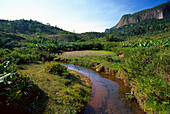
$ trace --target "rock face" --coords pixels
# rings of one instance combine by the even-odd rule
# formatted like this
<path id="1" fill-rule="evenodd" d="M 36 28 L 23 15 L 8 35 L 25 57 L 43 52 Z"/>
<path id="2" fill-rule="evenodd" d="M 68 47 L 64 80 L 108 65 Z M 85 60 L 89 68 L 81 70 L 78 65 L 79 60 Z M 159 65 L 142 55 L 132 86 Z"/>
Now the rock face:
<path id="1" fill-rule="evenodd" d="M 141 11 L 133 14 L 129 14 L 122 16 L 122 17 L 119 22 L 115 27 L 116 28 L 118 28 L 124 25 L 127 25 L 133 23 L 137 23 L 143 20 L 150 19 L 162 19 L 170 17 L 170 0 L 169 2 L 165 3 L 150 9 L 144 10 Z"/>
<path id="2" fill-rule="evenodd" d="M 151 11 L 150 11 L 146 13 L 140 14 L 142 15 L 138 14 L 126 15 L 123 16 L 116 27 L 117 28 L 121 27 L 121 26 L 130 24 L 131 23 L 136 23 L 146 19 L 154 19 L 152 18 L 163 19 L 165 17 L 166 17 L 163 12 L 162 10 L 153 10 Z"/>

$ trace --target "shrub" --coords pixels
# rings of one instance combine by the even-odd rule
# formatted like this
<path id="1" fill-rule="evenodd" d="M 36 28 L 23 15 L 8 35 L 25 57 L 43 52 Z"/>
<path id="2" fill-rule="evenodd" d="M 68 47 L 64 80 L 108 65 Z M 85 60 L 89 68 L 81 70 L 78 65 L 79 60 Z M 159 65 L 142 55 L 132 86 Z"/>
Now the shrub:
<path id="1" fill-rule="evenodd" d="M 25 88 L 25 87 L 29 85 L 29 80 L 28 76 L 20 74 L 8 72 L 7 70 L 8 64 L 9 66 L 10 61 L 6 61 L 2 64 L 0 64 L 1 67 L 0 68 L 1 69 L 0 76 L 0 103 L 3 105 L 11 104 L 15 102 L 13 101 L 20 100 L 21 97 L 23 93 L 23 91 Z"/>
<path id="2" fill-rule="evenodd" d="M 52 74 L 57 74 L 61 76 L 61 75 L 65 75 L 66 72 L 67 74 L 67 67 L 64 66 L 59 63 L 55 62 L 50 62 L 52 63 L 46 63 L 45 67 L 45 71 Z"/>

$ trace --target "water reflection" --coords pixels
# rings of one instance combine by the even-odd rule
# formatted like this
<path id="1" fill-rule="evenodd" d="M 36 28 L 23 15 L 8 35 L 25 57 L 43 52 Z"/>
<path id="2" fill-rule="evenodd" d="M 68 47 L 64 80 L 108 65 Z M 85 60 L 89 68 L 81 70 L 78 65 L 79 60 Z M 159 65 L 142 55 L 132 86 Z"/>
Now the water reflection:
<path id="1" fill-rule="evenodd" d="M 90 69 L 85 68 L 71 64 L 67 64 L 67 66 L 68 68 L 78 72 L 86 76 L 91 80 L 92 84 L 92 94 L 90 100 L 87 105 L 85 109 L 85 114 L 133 114 L 138 114 L 143 113 L 142 111 L 138 109 L 138 107 L 137 103 L 133 102 L 128 101 L 130 100 L 125 100 L 125 94 L 129 89 L 123 85 L 123 83 L 119 80 L 111 76 L 103 74 L 101 75 L 94 71 Z M 108 78 L 105 78 L 106 77 Z"/>

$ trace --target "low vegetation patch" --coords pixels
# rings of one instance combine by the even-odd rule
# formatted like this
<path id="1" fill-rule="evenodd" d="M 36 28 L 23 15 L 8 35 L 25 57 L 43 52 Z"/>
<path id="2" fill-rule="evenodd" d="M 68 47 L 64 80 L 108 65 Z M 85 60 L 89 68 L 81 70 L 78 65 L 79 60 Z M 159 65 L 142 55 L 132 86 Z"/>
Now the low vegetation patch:
<path id="1" fill-rule="evenodd" d="M 59 57 L 68 58 L 73 57 L 77 57 L 90 56 L 97 56 L 108 55 L 115 54 L 113 52 L 103 51 L 95 51 L 87 50 L 85 51 L 78 51 L 66 52 L 59 56 Z"/>
<path id="2" fill-rule="evenodd" d="M 40 112 L 40 113 L 44 112 L 46 105 L 46 101 L 49 99 L 45 96 L 47 95 L 35 84 L 30 80 L 29 75 L 21 73 L 11 72 L 8 71 L 7 68 L 10 61 L 6 61 L 2 64 L 0 64 L 0 70 L 1 68 L 0 77 L 0 109 L 1 113 L 12 113 L 10 112 L 17 113 L 33 113 Z"/>
<path id="3" fill-rule="evenodd" d="M 30 74 L 30 78 L 36 83 L 37 83 L 38 87 L 47 94 L 49 101 L 48 99 L 46 110 L 45 108 L 45 112 L 52 113 L 74 113 L 79 112 L 84 109 L 85 105 L 89 100 L 91 93 L 91 86 L 89 80 L 83 81 L 84 77 L 70 71 L 66 69 L 67 68 L 63 66 L 58 63 L 52 62 L 50 63 L 41 64 L 43 63 L 36 64 L 32 63 L 34 64 L 19 65 L 24 69 L 19 71 L 27 74 Z M 59 70 L 54 70 L 56 68 Z"/>
<path id="4" fill-rule="evenodd" d="M 124 58 L 121 58 L 117 56 L 116 55 L 114 52 L 106 51 L 75 51 L 71 52 L 66 52 L 66 55 L 64 52 L 62 56 L 59 56 L 53 60 L 59 61 L 72 63 L 81 65 L 87 67 L 97 67 L 97 65 L 101 64 L 107 67 L 114 68 L 118 68 L 120 63 L 124 61 Z M 71 56 L 67 56 L 70 54 L 71 54 Z"/>
<path id="5" fill-rule="evenodd" d="M 51 63 L 46 63 L 45 66 L 45 71 L 48 73 L 55 74 L 53 75 L 57 74 L 61 76 L 64 76 L 67 72 L 68 74 L 67 67 L 64 66 L 59 63 L 55 62 L 49 62 Z"/>
<path id="6" fill-rule="evenodd" d="M 141 106 L 142 107 L 146 110 L 155 111 L 168 111 L 169 109 L 170 97 L 169 88 L 170 76 L 169 71 L 170 69 L 169 64 L 169 59 L 168 59 L 170 56 L 161 54 L 161 55 L 155 54 L 160 51 L 158 48 L 153 49 L 147 48 L 149 49 L 144 49 L 140 50 L 125 62 L 125 64 L 123 67 L 124 73 L 128 78 L 132 87 L 135 91 L 134 95 L 138 100 Z"/>

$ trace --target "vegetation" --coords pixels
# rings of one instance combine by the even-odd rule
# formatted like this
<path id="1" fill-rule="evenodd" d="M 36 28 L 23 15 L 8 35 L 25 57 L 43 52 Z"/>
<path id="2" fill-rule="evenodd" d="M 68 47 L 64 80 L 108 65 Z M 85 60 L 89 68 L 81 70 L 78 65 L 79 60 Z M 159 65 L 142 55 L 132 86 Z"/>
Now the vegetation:
<path id="1" fill-rule="evenodd" d="M 89 99 L 91 89 L 87 82 L 83 81 L 85 78 L 70 71 L 61 64 L 52 62 L 50 61 L 59 61 L 77 64 L 88 67 L 92 67 L 96 69 L 96 71 L 108 73 L 120 79 L 124 80 L 125 84 L 130 86 L 134 91 L 134 95 L 130 94 L 131 98 L 136 98 L 140 105 L 144 110 L 155 111 L 169 111 L 170 94 L 169 93 L 169 75 L 170 77 L 169 59 L 170 55 L 169 50 L 170 43 L 169 28 L 169 18 L 160 20 L 155 19 L 147 20 L 138 23 L 124 26 L 118 29 L 111 29 L 110 32 L 101 33 L 93 32 L 78 34 L 68 32 L 56 27 L 45 25 L 39 22 L 31 20 L 18 20 L 14 21 L 0 20 L 0 87 L 0 108 L 13 109 L 11 110 L 21 109 L 27 112 L 36 113 L 36 112 L 61 113 L 74 113 L 79 112 L 84 109 L 85 104 Z M 10 59 L 10 66 L 6 67 L 9 62 L 3 62 Z"/>
<path id="2" fill-rule="evenodd" d="M 169 110 L 169 106 L 170 98 L 169 100 L 170 95 L 169 90 L 169 71 L 170 67 L 169 66 L 169 55 L 163 55 L 155 54 L 160 51 L 159 48 L 146 48 L 148 49 L 143 49 L 139 50 L 136 54 L 134 54 L 125 62 L 125 66 L 122 68 L 127 75 L 129 79 L 131 84 L 134 88 L 136 91 L 136 97 L 137 97 L 145 101 L 144 105 L 144 109 L 149 110 L 160 111 L 165 111 Z"/>
<path id="3" fill-rule="evenodd" d="M 130 37 L 131 41 L 133 39 L 137 39 L 141 37 L 145 36 L 145 38 L 149 39 L 149 37 L 153 35 L 155 36 L 160 33 L 164 33 L 169 31 L 170 19 L 170 18 L 166 18 L 168 19 L 156 19 L 144 20 L 138 23 L 128 24 L 130 25 L 125 25 L 117 29 L 113 28 L 112 27 L 109 31 L 108 29 L 108 33 L 110 34 L 106 35 L 105 39 L 108 41 L 121 41 L 128 40 Z"/>
<path id="4" fill-rule="evenodd" d="M 14 33 L 29 34 L 38 33 L 36 32 L 40 33 L 44 33 L 45 32 L 47 34 L 52 34 L 57 33 L 61 31 L 62 31 L 64 30 L 57 28 L 59 27 L 53 27 L 49 25 L 43 25 L 42 23 L 35 21 L 31 20 L 27 20 L 21 19 L 22 20 L 10 21 L 4 20 L 0 20 L 0 31 L 6 32 L 9 33 Z"/>
<path id="5" fill-rule="evenodd" d="M 39 110 L 41 112 L 45 111 L 44 110 L 44 105 L 43 107 L 41 99 L 42 100 L 41 96 L 45 96 L 41 90 L 30 80 L 29 76 L 24 74 L 12 72 L 8 72 L 7 69 L 8 66 L 10 61 L 6 61 L 2 64 L 0 64 L 1 73 L 0 76 L 0 108 L 1 112 L 5 113 L 9 113 L 11 111 L 18 113 L 21 112 L 32 113 L 37 111 L 35 110 Z M 40 102 L 41 101 L 41 104 Z"/>
<path id="6" fill-rule="evenodd" d="M 19 65 L 24 69 L 19 71 L 23 73 L 29 74 L 31 79 L 34 80 L 35 83 L 37 83 L 39 88 L 47 94 L 48 98 L 47 104 L 48 104 L 45 110 L 45 112 L 50 113 L 74 113 L 79 112 L 83 109 L 85 105 L 89 100 L 91 92 L 91 88 L 89 82 L 89 80 L 85 79 L 84 78 L 84 77 L 68 70 L 65 69 L 67 68 L 63 66 L 58 63 L 54 62 L 49 62 L 51 63 L 44 63 L 46 64 L 39 63 L 39 64 Z"/>
<path id="7" fill-rule="evenodd" d="M 96 69 L 96 71 L 108 73 L 113 75 L 117 75 L 117 78 L 119 78 L 123 80 L 128 80 L 128 83 L 129 81 L 131 87 L 135 90 L 135 96 L 140 102 L 139 102 L 142 108 L 146 110 L 153 111 L 165 111 L 169 110 L 169 96 L 170 98 L 169 89 L 169 68 L 170 70 L 169 63 L 169 48 L 162 48 L 158 47 L 142 47 L 134 49 L 135 50 L 129 49 L 131 50 L 130 52 L 128 48 L 125 47 L 123 48 L 125 56 L 124 58 L 120 57 L 119 56 L 121 52 L 117 53 L 117 57 L 115 52 L 110 55 L 94 55 L 95 51 L 93 51 L 94 53 L 90 55 L 91 50 L 85 56 L 83 51 L 80 53 L 79 51 L 79 57 L 77 57 L 76 53 L 77 52 L 72 52 L 71 56 L 66 55 L 68 54 L 64 54 L 59 58 L 55 58 L 56 61 L 62 61 L 77 64 L 82 66 L 91 67 Z M 121 76 L 122 71 L 125 76 Z M 128 53 L 127 55 L 125 54 Z M 82 54 L 83 56 L 80 55 Z"/>

